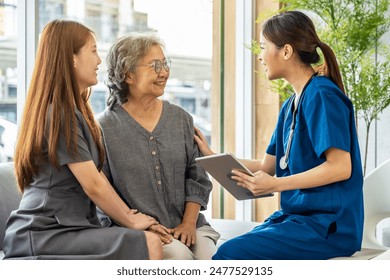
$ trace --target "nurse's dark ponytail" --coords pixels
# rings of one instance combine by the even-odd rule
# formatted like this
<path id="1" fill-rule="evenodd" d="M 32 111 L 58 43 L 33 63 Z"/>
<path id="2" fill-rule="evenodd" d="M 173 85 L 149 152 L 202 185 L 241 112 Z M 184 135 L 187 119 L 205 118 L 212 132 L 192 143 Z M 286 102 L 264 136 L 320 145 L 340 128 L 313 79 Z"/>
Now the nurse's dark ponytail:
<path id="1" fill-rule="evenodd" d="M 301 12 L 297 11 L 288 11 L 274 16 L 265 22 L 262 29 L 263 36 L 278 47 L 281 48 L 288 44 L 297 52 L 302 62 L 309 65 L 317 63 L 320 61 L 320 57 L 317 51 L 317 47 L 321 49 L 324 57 L 324 63 L 314 68 L 319 75 L 323 75 L 328 77 L 345 93 L 341 75 L 335 54 L 331 48 L 320 40 L 316 32 L 314 24 L 308 16 Z"/>
<path id="2" fill-rule="evenodd" d="M 316 67 L 316 72 L 317 72 L 330 78 L 333 82 L 337 84 L 338 86 L 343 92 L 345 94 L 344 86 L 342 81 L 342 77 L 339 68 L 336 57 L 333 51 L 330 47 L 330 46 L 323 42 L 319 41 L 319 47 L 321 50 L 324 56 L 324 63 Z"/>

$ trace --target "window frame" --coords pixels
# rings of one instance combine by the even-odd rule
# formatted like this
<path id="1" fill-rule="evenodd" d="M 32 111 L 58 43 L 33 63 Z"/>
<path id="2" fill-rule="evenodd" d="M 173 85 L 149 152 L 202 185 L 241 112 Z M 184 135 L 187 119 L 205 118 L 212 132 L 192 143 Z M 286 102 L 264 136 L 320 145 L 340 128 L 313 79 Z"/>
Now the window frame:
<path id="1" fill-rule="evenodd" d="M 19 125 L 25 103 L 29 85 L 33 70 L 38 41 L 39 27 L 39 0 L 33 0 L 28 1 L 22 0 L 18 0 L 17 3 L 17 75 L 17 124 Z"/>
<path id="2" fill-rule="evenodd" d="M 240 158 L 253 158 L 254 148 L 254 98 L 253 94 L 254 90 L 254 86 L 253 54 L 247 47 L 251 42 L 253 36 L 254 22 L 254 8 L 253 1 L 236 1 L 236 54 L 236 71 L 235 75 L 236 79 L 236 114 L 235 153 Z M 236 201 L 236 213 L 235 211 L 236 220 L 253 221 L 254 216 L 253 213 L 254 208 L 252 199 L 251 200 Z"/>

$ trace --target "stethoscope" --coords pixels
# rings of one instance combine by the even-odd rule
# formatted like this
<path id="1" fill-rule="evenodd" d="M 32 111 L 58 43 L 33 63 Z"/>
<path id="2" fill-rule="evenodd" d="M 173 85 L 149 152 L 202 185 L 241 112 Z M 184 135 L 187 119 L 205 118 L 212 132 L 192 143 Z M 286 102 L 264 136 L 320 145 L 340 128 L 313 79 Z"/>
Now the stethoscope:
<path id="1" fill-rule="evenodd" d="M 293 118 L 290 129 L 289 134 L 287 146 L 286 150 L 285 155 L 280 158 L 279 165 L 280 169 L 284 170 L 288 167 L 288 163 L 291 146 L 294 133 L 296 124 L 296 117 L 299 105 L 307 87 L 315 76 L 318 74 L 314 73 L 309 80 L 308 80 L 303 88 L 301 95 L 297 97 L 296 93 L 293 98 L 292 97 L 290 101 L 288 107 L 289 108 L 285 115 L 284 122 L 285 123 L 287 117 L 290 111 L 293 110 Z M 295 103 L 294 110 L 293 109 L 293 103 Z M 284 135 L 283 138 L 284 140 Z"/>

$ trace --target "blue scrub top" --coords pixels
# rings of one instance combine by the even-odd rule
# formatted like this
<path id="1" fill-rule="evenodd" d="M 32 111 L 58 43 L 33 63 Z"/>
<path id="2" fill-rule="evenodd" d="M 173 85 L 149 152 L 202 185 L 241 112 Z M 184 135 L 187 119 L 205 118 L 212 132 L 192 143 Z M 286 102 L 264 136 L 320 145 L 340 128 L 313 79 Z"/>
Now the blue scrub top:
<path id="1" fill-rule="evenodd" d="M 328 237 L 339 246 L 360 250 L 363 230 L 363 176 L 358 139 L 355 126 L 353 106 L 351 102 L 331 80 L 323 76 L 317 76 L 311 80 L 301 97 L 296 114 L 296 124 L 289 155 L 288 166 L 285 170 L 280 169 L 279 164 L 280 158 L 284 155 L 287 148 L 288 138 L 293 117 L 291 97 L 283 104 L 276 128 L 267 149 L 268 154 L 276 156 L 276 173 L 277 177 L 287 176 L 303 172 L 313 168 L 326 161 L 324 153 L 327 149 L 333 147 L 347 151 L 351 154 L 352 166 L 352 176 L 347 180 L 338 182 L 314 188 L 285 191 L 281 193 L 281 210 L 272 215 L 271 220 L 283 215 L 294 215 L 294 219 L 301 219 L 305 223 L 309 223 L 315 227 L 319 227 L 321 231 L 331 230 L 336 232 Z"/>

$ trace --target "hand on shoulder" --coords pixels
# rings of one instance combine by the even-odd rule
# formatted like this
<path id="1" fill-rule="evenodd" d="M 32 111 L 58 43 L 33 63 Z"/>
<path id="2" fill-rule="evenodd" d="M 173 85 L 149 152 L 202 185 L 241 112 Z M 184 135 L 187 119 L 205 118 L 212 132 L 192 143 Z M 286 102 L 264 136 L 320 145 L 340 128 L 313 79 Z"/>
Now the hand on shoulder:
<path id="1" fill-rule="evenodd" d="M 195 131 L 194 136 L 194 138 L 197 144 L 202 155 L 205 156 L 216 154 L 210 148 L 205 137 L 202 133 L 198 128 L 194 127 Z"/>

